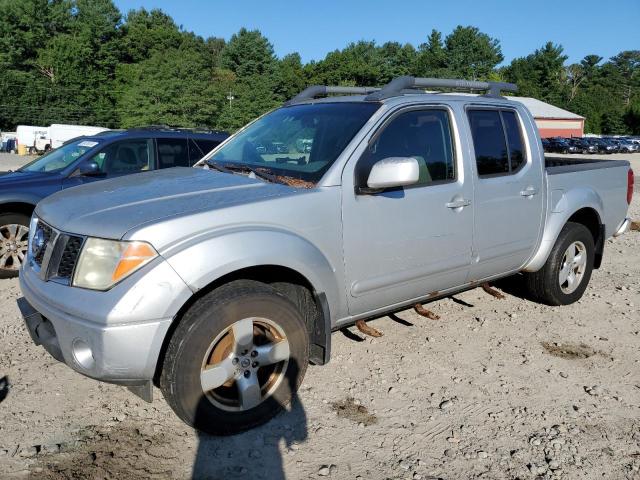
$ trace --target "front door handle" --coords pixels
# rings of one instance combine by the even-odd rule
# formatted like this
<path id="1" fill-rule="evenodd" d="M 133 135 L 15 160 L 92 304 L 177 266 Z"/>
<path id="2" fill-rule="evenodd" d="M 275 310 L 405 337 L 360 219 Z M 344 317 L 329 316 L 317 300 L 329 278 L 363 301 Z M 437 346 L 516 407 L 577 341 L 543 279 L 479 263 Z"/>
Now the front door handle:
<path id="1" fill-rule="evenodd" d="M 536 195 L 538 192 L 538 190 L 532 186 L 528 186 L 526 189 L 520 192 L 520 195 L 526 197 L 530 197 Z"/>
<path id="2" fill-rule="evenodd" d="M 457 200 L 446 203 L 446 207 L 448 208 L 455 209 L 462 208 L 470 205 L 472 201 L 464 199 L 459 199 L 461 200 Z"/>

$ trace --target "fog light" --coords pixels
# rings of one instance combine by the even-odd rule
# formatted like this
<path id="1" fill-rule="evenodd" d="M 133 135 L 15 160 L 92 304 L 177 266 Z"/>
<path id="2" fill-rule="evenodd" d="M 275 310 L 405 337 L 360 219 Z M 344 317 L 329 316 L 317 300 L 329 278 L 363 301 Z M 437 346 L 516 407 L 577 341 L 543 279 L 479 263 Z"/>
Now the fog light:
<path id="1" fill-rule="evenodd" d="M 79 365 L 88 370 L 94 368 L 95 362 L 92 351 L 90 347 L 87 343 L 80 339 L 75 339 L 72 345 L 72 349 L 74 358 Z"/>

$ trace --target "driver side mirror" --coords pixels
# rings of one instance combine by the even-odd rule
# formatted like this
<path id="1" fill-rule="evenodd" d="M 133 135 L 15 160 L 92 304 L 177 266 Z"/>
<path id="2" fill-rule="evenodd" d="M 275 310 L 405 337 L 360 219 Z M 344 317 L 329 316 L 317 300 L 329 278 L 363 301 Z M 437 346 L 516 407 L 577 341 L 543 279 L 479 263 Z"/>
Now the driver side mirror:
<path id="1" fill-rule="evenodd" d="M 419 177 L 419 165 L 417 160 L 412 157 L 389 157 L 378 161 L 373 165 L 369 174 L 366 187 L 360 186 L 359 193 L 366 194 L 377 193 L 386 189 L 408 186 L 418 183 Z"/>
<path id="2" fill-rule="evenodd" d="M 78 171 L 80 175 L 85 176 L 99 176 L 104 175 L 96 161 L 87 161 L 82 163 L 79 167 Z"/>

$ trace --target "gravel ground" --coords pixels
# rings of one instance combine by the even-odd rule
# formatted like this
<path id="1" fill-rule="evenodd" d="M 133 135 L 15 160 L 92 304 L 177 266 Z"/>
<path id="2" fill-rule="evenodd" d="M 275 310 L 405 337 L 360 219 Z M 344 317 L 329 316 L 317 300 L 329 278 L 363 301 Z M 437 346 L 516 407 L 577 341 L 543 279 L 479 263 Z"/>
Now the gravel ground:
<path id="1" fill-rule="evenodd" d="M 198 434 L 177 420 L 157 390 L 153 404 L 146 404 L 125 389 L 84 378 L 49 357 L 44 350 L 33 345 L 21 321 L 15 301 L 20 295 L 17 280 L 0 280 L 0 473 L 1 478 L 139 478 L 268 479 L 337 478 L 388 479 L 640 478 L 640 232 L 633 232 L 607 242 L 603 267 L 595 272 L 584 298 L 576 304 L 560 308 L 541 306 L 523 298 L 517 276 L 495 284 L 507 296 L 498 300 L 477 288 L 428 305 L 442 319 L 428 320 L 408 310 L 370 322 L 385 333 L 380 339 L 364 337 L 354 328 L 333 334 L 333 358 L 327 367 L 310 367 L 295 406 L 263 427 L 234 437 L 218 438 Z M 640 219 L 640 193 L 636 193 L 630 216 Z"/>

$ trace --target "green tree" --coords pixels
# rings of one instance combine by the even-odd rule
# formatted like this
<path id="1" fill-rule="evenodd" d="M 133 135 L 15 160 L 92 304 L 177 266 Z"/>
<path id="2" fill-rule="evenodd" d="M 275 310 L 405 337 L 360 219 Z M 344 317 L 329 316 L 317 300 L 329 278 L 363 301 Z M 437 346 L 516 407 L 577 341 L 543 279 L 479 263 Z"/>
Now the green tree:
<path id="1" fill-rule="evenodd" d="M 419 46 L 415 62 L 414 71 L 416 76 L 425 77 L 436 77 L 442 78 L 448 76 L 447 69 L 447 54 L 445 51 L 441 33 L 437 30 L 433 29 L 427 41 Z"/>
<path id="2" fill-rule="evenodd" d="M 476 27 L 466 26 L 468 27 L 458 26 L 446 37 L 444 48 L 446 70 L 456 77 L 474 80 L 483 80 L 488 78 L 493 70 L 504 58 L 501 51 L 500 42 L 479 31 Z"/>

